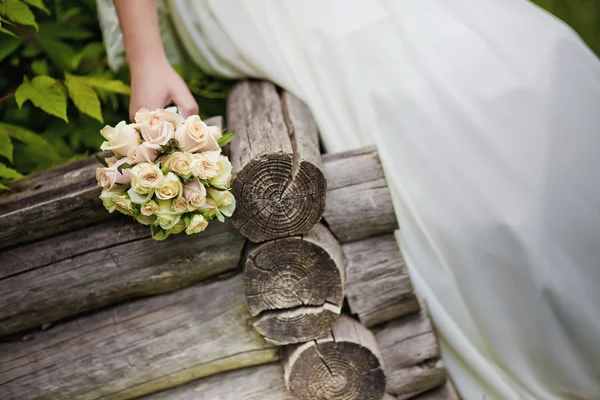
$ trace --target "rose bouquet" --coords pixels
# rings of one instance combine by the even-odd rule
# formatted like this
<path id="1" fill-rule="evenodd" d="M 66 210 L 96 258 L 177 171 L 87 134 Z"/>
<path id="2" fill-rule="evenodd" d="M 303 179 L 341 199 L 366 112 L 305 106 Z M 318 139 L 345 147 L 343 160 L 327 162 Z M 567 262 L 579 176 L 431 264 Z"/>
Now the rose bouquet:
<path id="1" fill-rule="evenodd" d="M 109 151 L 109 156 L 104 158 L 98 157 L 104 168 L 97 168 L 96 177 L 103 190 L 100 196 L 104 206 L 111 214 L 115 210 L 132 217 L 139 223 L 150 226 L 153 239 L 164 240 L 170 235 L 185 231 L 188 235 L 203 231 L 214 217 L 222 222 L 233 214 L 236 203 L 230 189 L 232 167 L 228 158 L 221 153 L 221 148 L 232 139 L 233 133 L 224 134 L 217 126 L 207 126 L 196 114 L 185 119 L 173 108 L 150 111 L 142 108 L 135 114 L 135 123 L 127 124 L 124 120 L 114 127 L 107 126 L 100 131 L 105 140 L 100 149 Z"/>

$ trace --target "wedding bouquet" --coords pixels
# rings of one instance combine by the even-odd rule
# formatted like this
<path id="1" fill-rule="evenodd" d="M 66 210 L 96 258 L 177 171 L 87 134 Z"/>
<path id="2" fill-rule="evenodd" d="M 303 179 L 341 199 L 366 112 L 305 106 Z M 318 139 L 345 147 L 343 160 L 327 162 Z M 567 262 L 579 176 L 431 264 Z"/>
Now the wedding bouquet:
<path id="1" fill-rule="evenodd" d="M 96 177 L 103 190 L 100 196 L 104 206 L 111 214 L 115 210 L 132 217 L 139 223 L 150 226 L 153 239 L 164 240 L 170 235 L 185 232 L 189 235 L 205 230 L 210 220 L 216 218 L 222 222 L 233 214 L 236 203 L 230 188 L 232 166 L 228 158 L 221 153 L 221 148 L 232 139 L 233 133 L 224 134 L 217 126 L 208 126 L 196 115 L 184 119 L 175 108 L 154 110 L 140 109 L 135 116 L 135 123 L 127 124 L 124 120 L 114 127 L 107 126 L 100 131 L 105 140 L 100 149 L 111 152 L 109 157 L 97 157 L 104 167 L 96 169 Z"/>

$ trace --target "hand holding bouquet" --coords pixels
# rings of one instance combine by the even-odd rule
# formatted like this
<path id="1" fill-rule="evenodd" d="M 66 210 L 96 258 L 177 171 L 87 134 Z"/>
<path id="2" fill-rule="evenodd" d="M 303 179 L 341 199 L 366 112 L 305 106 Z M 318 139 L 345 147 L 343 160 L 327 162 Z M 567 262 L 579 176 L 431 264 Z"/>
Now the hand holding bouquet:
<path id="1" fill-rule="evenodd" d="M 232 139 L 233 133 L 224 134 L 215 126 L 207 126 L 196 114 L 185 119 L 173 108 L 150 111 L 142 108 L 135 114 L 135 123 L 128 124 L 123 121 L 114 127 L 107 126 L 100 132 L 106 140 L 100 148 L 112 152 L 111 158 L 99 159 L 106 167 L 97 169 L 96 177 L 103 190 L 100 197 L 109 212 L 117 211 L 135 218 L 138 222 L 151 227 L 152 237 L 157 240 L 164 240 L 170 235 L 185 231 L 188 235 L 203 231 L 214 217 L 223 222 L 225 217 L 231 217 L 235 208 L 235 199 L 230 190 L 231 173 L 232 167 L 228 158 L 221 153 L 221 148 Z"/>

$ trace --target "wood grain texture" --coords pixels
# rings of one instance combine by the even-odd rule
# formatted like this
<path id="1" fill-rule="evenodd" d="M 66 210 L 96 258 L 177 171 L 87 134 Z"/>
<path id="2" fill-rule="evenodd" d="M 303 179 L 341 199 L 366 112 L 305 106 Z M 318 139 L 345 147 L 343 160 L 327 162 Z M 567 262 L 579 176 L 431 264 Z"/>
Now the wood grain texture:
<path id="1" fill-rule="evenodd" d="M 214 221 L 205 232 L 194 235 L 179 235 L 157 243 L 150 237 L 147 226 L 143 226 L 130 221 L 109 221 L 95 227 L 62 235 L 48 240 L 25 246 L 27 253 L 20 254 L 19 248 L 0 254 L 0 258 L 3 262 L 0 267 L 0 336 L 52 322 L 86 311 L 137 297 L 172 291 L 237 267 L 245 241 L 229 222 L 222 224 Z M 59 261 L 38 265 L 53 258 Z M 99 241 L 89 244 L 93 237 Z"/>
<path id="2" fill-rule="evenodd" d="M 293 346 L 288 346 L 285 351 L 283 360 L 285 381 L 290 393 L 298 400 L 330 399 L 359 400 L 382 400 L 385 394 L 386 380 L 382 367 L 381 358 L 373 333 L 356 321 L 346 316 L 341 316 L 336 323 L 328 337 Z"/>
<path id="3" fill-rule="evenodd" d="M 258 317 L 254 326 L 269 342 L 281 345 L 302 342 L 326 336 L 331 329 L 340 313 L 344 297 L 345 277 L 344 269 L 345 263 L 340 246 L 336 238 L 322 224 L 318 224 L 306 235 L 278 239 L 258 244 L 249 245 L 244 255 L 245 293 L 250 312 Z"/>
<path id="4" fill-rule="evenodd" d="M 242 81 L 233 88 L 228 101 L 228 127 L 236 133 L 231 145 L 231 157 L 234 175 L 232 190 L 238 200 L 238 207 L 233 217 L 234 225 L 253 242 L 258 242 L 306 233 L 320 220 L 325 204 L 326 181 L 321 168 L 321 160 L 319 154 L 317 129 L 308 108 L 297 99 L 286 92 L 280 97 L 275 86 L 268 82 L 252 81 Z"/>
<path id="5" fill-rule="evenodd" d="M 74 399 L 129 399 L 187 383 L 196 379 L 235 369 L 278 361 L 279 349 L 269 346 L 251 326 L 251 318 L 243 297 L 242 276 L 238 274 L 227 279 L 200 284 L 172 293 L 142 299 L 110 308 L 94 314 L 73 320 L 36 334 L 33 341 L 0 343 L 0 399 Z"/>
<path id="6" fill-rule="evenodd" d="M 444 384 L 448 378 L 442 361 L 436 335 L 425 308 L 423 306 L 419 312 L 392 321 L 374 328 L 375 337 L 381 353 L 387 379 L 387 392 L 400 400 L 408 399 Z"/>
<path id="7" fill-rule="evenodd" d="M 285 387 L 282 366 L 278 363 L 246 368 L 216 375 L 189 383 L 189 384 L 143 397 L 143 400 L 294 400 Z"/>
<path id="8" fill-rule="evenodd" d="M 347 278 L 346 290 L 349 307 L 353 314 L 357 315 L 363 325 L 370 327 L 419 310 L 419 305 L 405 264 L 393 234 L 384 235 L 344 244 L 342 248 L 347 260 L 346 274 Z"/>
<path id="9" fill-rule="evenodd" d="M 59 166 L 30 176 L 18 181 L 12 182 L 11 187 L 18 192 L 8 196 L 0 197 L 0 250 L 64 232 L 72 231 L 113 217 L 104 208 L 99 198 L 102 189 L 97 185 L 95 174 L 96 168 L 101 167 L 94 155 L 87 159 Z M 222 127 L 222 117 L 216 117 L 205 120 L 207 124 Z"/>
<path id="10" fill-rule="evenodd" d="M 362 239 L 391 232 L 398 228 L 397 222 L 390 193 L 376 149 L 372 146 L 360 149 L 336 154 L 327 154 L 323 156 L 323 170 L 328 181 L 327 204 L 323 217 L 330 229 L 341 242 L 348 242 Z"/>

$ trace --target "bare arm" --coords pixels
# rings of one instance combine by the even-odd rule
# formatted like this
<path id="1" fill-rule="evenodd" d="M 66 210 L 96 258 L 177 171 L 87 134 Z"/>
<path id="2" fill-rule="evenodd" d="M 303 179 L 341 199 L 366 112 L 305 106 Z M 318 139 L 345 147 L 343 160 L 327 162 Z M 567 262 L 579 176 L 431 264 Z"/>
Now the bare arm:
<path id="1" fill-rule="evenodd" d="M 114 0 L 124 40 L 127 62 L 130 68 L 132 89 L 130 107 L 130 119 L 138 109 L 144 107 L 150 109 L 162 108 L 172 102 L 179 106 L 184 116 L 198 113 L 198 106 L 185 83 L 168 62 L 160 35 L 158 19 L 155 0 Z"/>

